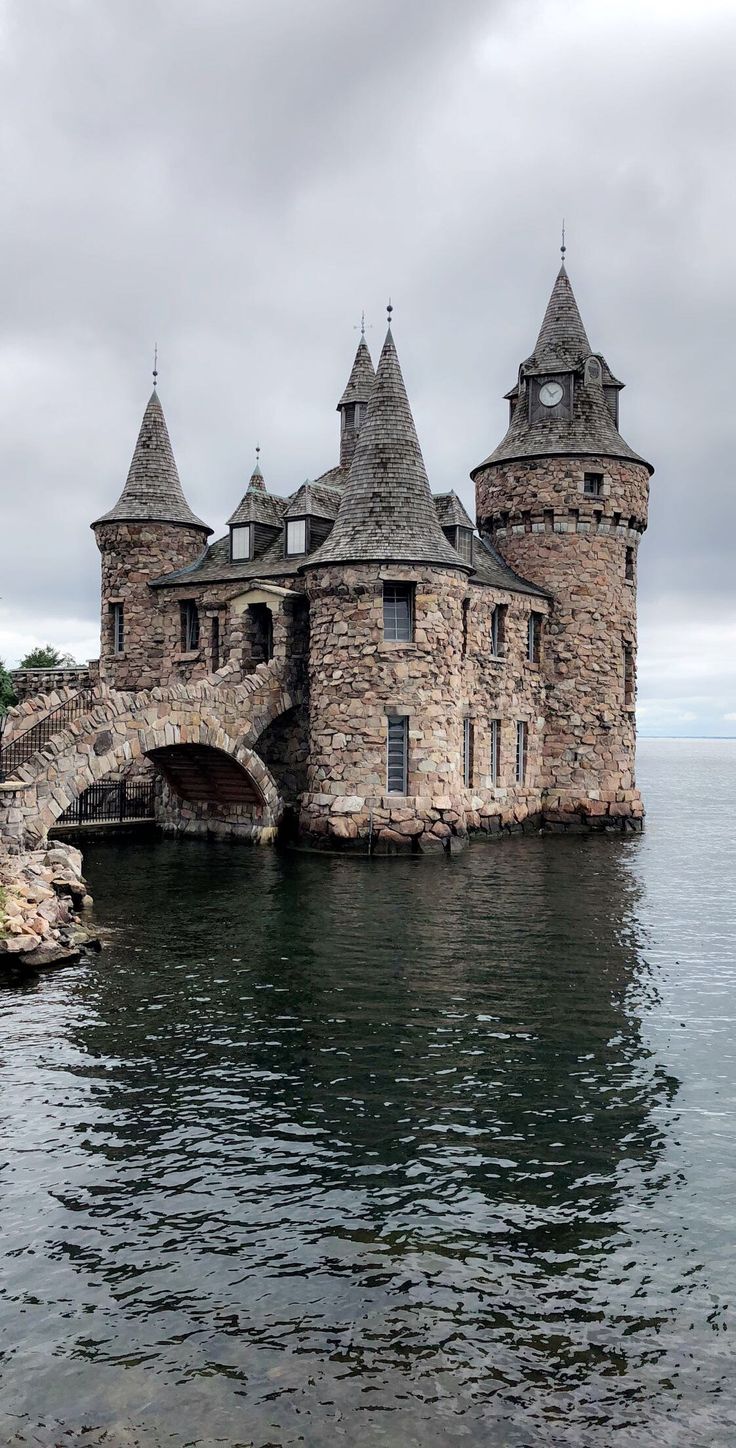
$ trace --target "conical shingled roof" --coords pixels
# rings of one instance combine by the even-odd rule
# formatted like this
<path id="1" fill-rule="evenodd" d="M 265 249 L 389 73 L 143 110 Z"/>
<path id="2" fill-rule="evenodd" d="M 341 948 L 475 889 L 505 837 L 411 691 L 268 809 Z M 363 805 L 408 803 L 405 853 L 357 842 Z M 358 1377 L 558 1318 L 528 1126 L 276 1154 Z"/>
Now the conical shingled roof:
<path id="1" fill-rule="evenodd" d="M 337 406 L 337 410 L 346 405 L 361 402 L 368 403 L 375 379 L 375 372 L 369 350 L 364 337 L 361 336 L 348 382 Z"/>
<path id="2" fill-rule="evenodd" d="M 557 276 L 534 351 L 521 366 L 518 385 L 508 396 L 517 401 L 506 434 L 498 447 L 470 473 L 472 478 L 481 469 L 492 464 L 536 457 L 565 455 L 614 457 L 640 463 L 653 472 L 653 468 L 626 443 L 619 432 L 606 400 L 604 385 L 622 386 L 613 377 L 601 353 L 593 354 L 577 306 L 564 264 Z M 529 377 L 574 372 L 572 416 L 556 415 L 556 409 L 529 419 Z M 585 376 L 585 361 L 593 355 L 601 362 L 601 376 L 596 380 Z"/>
<path id="3" fill-rule="evenodd" d="M 192 513 L 184 495 L 172 449 L 162 405 L 154 387 L 144 414 L 124 489 L 116 505 L 93 524 L 120 521 L 158 521 L 193 526 L 211 534 L 213 530 Z"/>
<path id="4" fill-rule="evenodd" d="M 273 527 L 280 528 L 286 504 L 284 499 L 272 495 L 267 491 L 264 477 L 258 460 L 250 477 L 248 488 L 238 507 L 228 521 L 228 527 L 251 522 Z"/>
<path id="5" fill-rule="evenodd" d="M 350 468 L 337 519 L 328 539 L 304 564 L 304 568 L 336 562 L 381 561 L 427 562 L 471 571 L 447 541 L 438 520 L 393 338 L 389 327 L 383 347 L 366 416 Z"/>
<path id="6" fill-rule="evenodd" d="M 567 272 L 563 261 L 557 276 L 533 352 L 523 365 L 526 372 L 575 369 L 591 354 L 591 349 Z"/>

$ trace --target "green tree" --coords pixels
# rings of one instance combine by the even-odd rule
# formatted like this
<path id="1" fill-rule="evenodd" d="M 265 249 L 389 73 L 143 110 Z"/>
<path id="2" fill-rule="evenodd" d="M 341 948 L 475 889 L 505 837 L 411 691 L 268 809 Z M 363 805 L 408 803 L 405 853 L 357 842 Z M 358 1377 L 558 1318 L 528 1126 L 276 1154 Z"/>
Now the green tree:
<path id="1" fill-rule="evenodd" d="M 48 669 L 74 666 L 75 660 L 67 653 L 63 653 L 50 645 L 37 647 L 29 652 L 20 662 L 19 668 L 44 668 Z"/>
<path id="2" fill-rule="evenodd" d="M 0 660 L 0 716 L 4 713 L 17 702 L 12 686 L 10 676 L 5 667 L 2 660 Z"/>

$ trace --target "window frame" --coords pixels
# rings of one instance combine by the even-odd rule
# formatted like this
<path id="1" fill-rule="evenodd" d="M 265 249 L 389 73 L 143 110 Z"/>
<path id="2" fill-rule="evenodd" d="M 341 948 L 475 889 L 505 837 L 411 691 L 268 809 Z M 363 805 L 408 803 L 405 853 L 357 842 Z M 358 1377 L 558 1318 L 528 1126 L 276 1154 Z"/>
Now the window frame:
<path id="1" fill-rule="evenodd" d="M 473 530 L 463 526 L 457 526 L 455 532 L 455 549 L 463 561 L 471 565 L 473 562 Z"/>
<path id="2" fill-rule="evenodd" d="M 471 715 L 465 715 L 463 719 L 463 782 L 465 789 L 473 789 L 474 761 L 474 721 Z"/>
<path id="3" fill-rule="evenodd" d="M 492 610 L 491 619 L 491 651 L 494 658 L 505 658 L 506 632 L 506 620 L 507 604 L 495 604 Z"/>
<path id="4" fill-rule="evenodd" d="M 526 783 L 528 747 L 528 725 L 526 720 L 517 720 L 516 729 L 516 747 L 515 780 L 518 785 L 522 785 Z"/>
<path id="5" fill-rule="evenodd" d="M 633 647 L 629 643 L 624 643 L 623 648 L 623 700 L 625 709 L 634 708 L 636 701 L 636 679 Z"/>
<path id="6" fill-rule="evenodd" d="M 490 776 L 492 787 L 498 787 L 501 774 L 501 719 L 493 718 L 490 722 L 489 752 Z"/>
<path id="7" fill-rule="evenodd" d="M 635 551 L 633 545 L 627 545 L 625 552 L 625 581 L 631 583 L 635 583 Z"/>
<path id="8" fill-rule="evenodd" d="M 252 523 L 231 525 L 230 532 L 230 562 L 241 562 L 252 561 L 254 554 L 253 550 L 254 546 L 254 531 Z M 245 534 L 247 537 L 247 551 L 240 556 L 236 556 L 235 551 L 235 534 Z"/>
<path id="9" fill-rule="evenodd" d="M 124 604 L 121 600 L 110 604 L 110 609 L 112 633 L 112 652 L 114 656 L 124 655 L 125 649 L 125 617 Z"/>
<path id="10" fill-rule="evenodd" d="M 604 474 L 596 472 L 584 472 L 583 477 L 583 495 L 592 498 L 600 498 L 604 496 Z"/>
<path id="11" fill-rule="evenodd" d="M 541 615 L 533 610 L 528 614 L 527 637 L 527 662 L 538 666 L 541 661 Z"/>
<path id="12" fill-rule="evenodd" d="M 197 601 L 193 599 L 180 600 L 181 648 L 183 653 L 188 654 L 198 652 L 201 646 L 201 626 Z"/>
<path id="13" fill-rule="evenodd" d="M 415 584 L 407 580 L 388 580 L 382 580 L 383 638 L 384 642 L 409 644 L 414 642 L 415 634 Z M 402 623 L 397 606 L 402 601 L 407 603 L 405 633 L 400 631 Z M 390 612 L 393 606 L 393 618 Z"/>
<path id="14" fill-rule="evenodd" d="M 306 515 L 285 519 L 284 550 L 284 556 L 288 558 L 303 556 L 308 553 L 309 542 L 308 519 Z M 289 541 L 290 529 L 299 526 L 303 527 L 303 532 L 304 546 L 296 549 L 290 547 Z"/>
<path id="15" fill-rule="evenodd" d="M 409 777 L 409 719 L 407 715 L 386 715 L 386 793 L 407 798 Z M 400 769 L 401 788 L 396 788 L 395 783 Z M 398 744 L 400 751 L 399 762 L 397 766 L 395 751 Z"/>

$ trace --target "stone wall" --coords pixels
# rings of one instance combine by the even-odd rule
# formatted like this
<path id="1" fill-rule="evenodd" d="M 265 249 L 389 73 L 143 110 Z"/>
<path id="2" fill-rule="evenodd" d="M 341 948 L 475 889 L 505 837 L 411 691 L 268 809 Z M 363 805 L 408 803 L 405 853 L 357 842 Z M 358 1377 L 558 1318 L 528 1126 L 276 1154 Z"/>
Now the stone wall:
<path id="1" fill-rule="evenodd" d="M 644 811 L 635 783 L 636 556 L 647 515 L 649 478 L 645 466 L 606 457 L 528 459 L 482 469 L 476 476 L 478 519 L 506 560 L 524 576 L 548 590 L 555 598 L 542 650 L 542 671 L 547 687 L 543 780 L 545 818 L 550 825 L 562 827 L 580 821 L 588 825 L 639 824 Z M 604 475 L 601 497 L 584 495 L 585 472 Z M 625 653 L 631 661 L 630 698 L 625 697 Z"/>
<path id="2" fill-rule="evenodd" d="M 530 598 L 472 586 L 460 571 L 426 566 L 334 565 L 308 574 L 311 639 L 309 788 L 302 801 L 301 827 L 313 837 L 383 850 L 452 848 L 466 838 L 467 830 L 518 827 L 540 813 L 542 690 L 539 670 L 527 676 L 522 665 Z M 415 584 L 415 640 L 407 645 L 383 640 L 383 579 Z M 392 714 L 409 717 L 409 773 L 407 796 L 386 793 L 387 718 Z M 498 786 L 491 784 L 484 766 L 488 721 L 493 717 L 504 718 L 504 775 Z M 494 598 L 505 601 L 509 609 L 508 654 L 494 663 L 489 656 L 490 612 Z M 513 777 L 511 734 L 517 718 L 530 722 L 530 757 L 526 782 L 518 788 Z M 466 788 L 463 767 L 464 720 L 469 714 L 477 723 L 474 776 Z"/>
<path id="3" fill-rule="evenodd" d="M 160 594 L 149 586 L 150 581 L 193 562 L 200 557 L 206 544 L 206 529 L 156 522 L 108 522 L 96 524 L 94 531 L 102 559 L 100 679 L 112 687 L 120 689 L 147 689 L 167 681 L 164 652 L 164 627 Z M 124 609 L 124 647 L 120 653 L 115 653 L 112 605 L 120 602 Z"/>

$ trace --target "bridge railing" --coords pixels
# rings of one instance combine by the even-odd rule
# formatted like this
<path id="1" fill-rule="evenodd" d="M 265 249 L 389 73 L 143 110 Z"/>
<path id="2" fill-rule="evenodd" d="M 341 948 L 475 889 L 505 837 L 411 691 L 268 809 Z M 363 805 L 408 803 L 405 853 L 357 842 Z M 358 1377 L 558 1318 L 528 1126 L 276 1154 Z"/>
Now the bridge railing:
<path id="1" fill-rule="evenodd" d="M 114 823 L 147 822 L 155 818 L 155 780 L 147 779 L 112 781 L 101 780 L 90 785 L 58 818 L 56 826 Z"/>
<path id="2" fill-rule="evenodd" d="M 3 740 L 5 716 L 0 717 L 0 781 L 9 777 L 46 745 L 54 735 L 65 729 L 67 725 L 87 712 L 95 695 L 93 689 L 85 689 L 65 700 L 28 729 L 5 744 Z"/>

